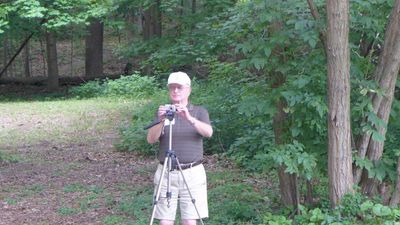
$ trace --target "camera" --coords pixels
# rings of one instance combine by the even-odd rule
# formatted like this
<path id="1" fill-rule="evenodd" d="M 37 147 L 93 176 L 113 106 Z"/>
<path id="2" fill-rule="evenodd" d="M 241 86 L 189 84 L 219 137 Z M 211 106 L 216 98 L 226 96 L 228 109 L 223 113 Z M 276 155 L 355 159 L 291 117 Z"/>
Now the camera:
<path id="1" fill-rule="evenodd" d="M 171 104 L 166 104 L 165 106 L 166 110 L 166 114 L 165 114 L 167 118 L 171 121 L 174 117 L 174 115 L 176 111 L 176 106 Z"/>
<path id="2" fill-rule="evenodd" d="M 170 113 L 175 113 L 176 111 L 176 106 L 171 104 L 167 104 L 165 105 L 166 111 L 167 113 L 172 112 Z"/>

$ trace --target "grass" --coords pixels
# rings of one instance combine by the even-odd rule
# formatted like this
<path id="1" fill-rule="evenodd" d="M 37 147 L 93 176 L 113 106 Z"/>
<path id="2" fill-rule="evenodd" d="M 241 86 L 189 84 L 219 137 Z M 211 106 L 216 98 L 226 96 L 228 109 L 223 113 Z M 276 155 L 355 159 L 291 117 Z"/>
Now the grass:
<path id="1" fill-rule="evenodd" d="M 22 145 L 34 145 L 45 141 L 52 144 L 75 143 L 83 143 L 88 144 L 92 141 L 101 138 L 111 130 L 117 130 L 120 125 L 126 123 L 131 116 L 132 111 L 139 103 L 132 100 L 120 100 L 108 98 L 99 98 L 79 100 L 73 99 L 50 98 L 45 100 L 17 101 L 0 102 L 1 123 L 3 127 L 0 131 L 0 142 L 5 149 L 16 149 Z M 81 216 L 86 212 L 102 207 L 110 210 L 108 214 L 104 215 L 100 218 L 103 224 L 130 224 L 141 225 L 147 224 L 152 210 L 153 187 L 151 183 L 142 184 L 114 183 L 112 187 L 104 187 L 97 185 L 88 185 L 81 182 L 72 182 L 64 185 L 58 191 L 62 200 L 60 204 L 55 210 L 60 216 Z M 207 170 L 210 218 L 205 220 L 205 224 L 213 225 L 220 224 L 224 225 L 257 224 L 265 212 L 270 211 L 275 203 L 273 194 L 276 190 L 271 190 L 266 183 L 267 178 L 237 170 L 219 168 L 211 170 Z M 38 195 L 50 189 L 51 185 L 33 184 L 17 190 L 9 190 L 18 197 Z M 84 170 L 84 166 L 78 161 L 71 161 L 51 173 L 57 177 L 62 177 L 75 171 Z M 0 151 L 0 161 L 19 162 L 19 156 L 8 151 Z M 134 171 L 140 176 L 148 176 L 153 174 L 153 168 L 145 166 Z M 18 200 L 12 197 L 5 196 L 4 200 L 10 204 L 18 204 Z M 3 193 L 8 187 L 2 187 Z M 260 179 L 264 182 L 254 182 Z"/>
<path id="2" fill-rule="evenodd" d="M 0 142 L 10 146 L 29 145 L 33 145 L 43 140 L 54 143 L 88 142 L 91 139 L 95 139 L 101 132 L 106 132 L 110 129 L 117 129 L 119 124 L 115 124 L 115 121 L 119 121 L 123 118 L 127 118 L 135 102 L 127 100 L 119 100 L 108 98 L 95 98 L 97 99 L 78 100 L 74 99 L 64 100 L 39 101 L 23 102 L 12 102 L 0 103 L 0 113 L 2 116 L 3 127 L 0 131 Z M 83 133 L 88 135 L 82 135 Z"/>
<path id="3" fill-rule="evenodd" d="M 1 162 L 8 163 L 16 163 L 21 161 L 21 157 L 17 155 L 8 153 L 4 151 L 0 150 L 0 164 Z"/>

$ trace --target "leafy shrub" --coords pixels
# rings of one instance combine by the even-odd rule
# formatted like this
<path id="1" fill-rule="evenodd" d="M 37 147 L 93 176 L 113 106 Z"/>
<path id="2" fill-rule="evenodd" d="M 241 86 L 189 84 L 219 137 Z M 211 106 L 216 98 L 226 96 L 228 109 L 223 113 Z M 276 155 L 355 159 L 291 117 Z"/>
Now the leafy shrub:
<path id="1" fill-rule="evenodd" d="M 299 209 L 301 213 L 295 217 L 292 221 L 281 215 L 274 215 L 270 213 L 266 213 L 263 218 L 263 224 L 267 225 L 284 224 L 304 224 L 315 225 L 319 224 L 342 225 L 367 224 L 365 225 L 388 224 L 394 225 L 399 224 L 400 216 L 400 209 L 396 208 L 391 208 L 367 199 L 360 193 L 358 192 L 352 195 L 346 195 L 342 200 L 341 204 L 336 209 L 330 209 L 329 206 L 321 208 L 308 209 L 300 205 Z"/>
<path id="2" fill-rule="evenodd" d="M 122 76 L 118 79 L 114 80 L 109 79 L 90 81 L 82 85 L 75 87 L 71 88 L 69 92 L 72 96 L 79 98 L 87 98 L 104 96 L 105 97 L 117 97 L 140 98 L 144 98 L 148 97 L 152 94 L 158 89 L 158 85 L 154 77 L 141 76 L 137 73 L 127 76 Z"/>
<path id="3" fill-rule="evenodd" d="M 69 91 L 69 95 L 70 94 L 75 97 L 80 98 L 89 98 L 98 96 L 102 96 L 104 94 L 105 88 L 104 84 L 99 80 L 94 80 L 96 81 L 90 81 L 86 83 L 76 87 L 72 87 Z"/>
<path id="4" fill-rule="evenodd" d="M 146 138 L 147 134 L 147 130 L 144 130 L 144 127 L 150 124 L 154 119 L 159 105 L 167 103 L 166 97 L 168 94 L 164 91 L 158 90 L 151 99 L 144 101 L 138 102 L 133 108 L 132 124 L 125 126 L 120 128 L 120 133 L 121 141 L 116 144 L 117 149 L 122 150 L 139 152 L 145 155 L 151 155 L 156 153 L 158 149 L 158 145 L 152 145 L 148 144 Z"/>
<path id="5" fill-rule="evenodd" d="M 155 81 L 154 77 L 141 76 L 138 74 L 134 74 L 129 76 L 122 76 L 121 78 L 114 80 L 107 80 L 106 82 L 104 94 L 107 96 L 116 97 L 124 96 L 134 98 L 143 98 L 147 97 L 156 92 L 158 86 Z"/>

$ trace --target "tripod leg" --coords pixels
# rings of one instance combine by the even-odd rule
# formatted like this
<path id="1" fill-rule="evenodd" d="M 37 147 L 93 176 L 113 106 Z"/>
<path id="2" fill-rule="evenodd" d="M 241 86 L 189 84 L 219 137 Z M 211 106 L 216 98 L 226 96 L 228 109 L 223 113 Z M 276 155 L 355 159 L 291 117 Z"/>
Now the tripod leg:
<path id="1" fill-rule="evenodd" d="M 189 194 L 191 201 L 192 202 L 195 209 L 198 217 L 201 224 L 204 225 L 203 221 L 201 217 L 198 209 L 196 204 L 196 200 L 194 199 L 187 182 L 180 164 L 178 159 L 176 156 L 176 162 L 178 166 L 179 170 L 184 182 L 184 184 Z"/>
<path id="2" fill-rule="evenodd" d="M 152 214 L 150 220 L 150 225 L 152 225 L 154 220 L 154 217 L 156 209 L 158 203 L 160 198 L 161 188 L 164 177 L 165 172 L 167 169 L 167 167 L 169 159 L 167 156 L 164 161 L 163 169 L 162 170 L 160 174 L 159 182 L 155 193 L 156 193 L 153 200 L 153 207 Z"/>

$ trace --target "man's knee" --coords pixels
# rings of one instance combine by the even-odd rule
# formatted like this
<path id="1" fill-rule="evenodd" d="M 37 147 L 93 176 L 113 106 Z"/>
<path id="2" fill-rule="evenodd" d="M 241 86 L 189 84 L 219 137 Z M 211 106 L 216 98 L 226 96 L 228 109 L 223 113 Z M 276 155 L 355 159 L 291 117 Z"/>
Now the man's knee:
<path id="1" fill-rule="evenodd" d="M 182 220 L 182 225 L 196 225 L 196 220 Z"/>
<path id="2" fill-rule="evenodd" d="M 174 221 L 172 220 L 160 220 L 160 225 L 174 225 Z"/>

